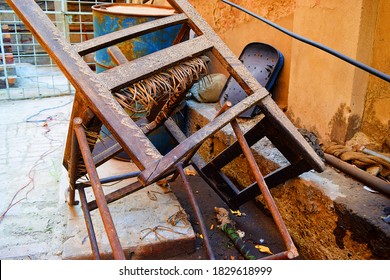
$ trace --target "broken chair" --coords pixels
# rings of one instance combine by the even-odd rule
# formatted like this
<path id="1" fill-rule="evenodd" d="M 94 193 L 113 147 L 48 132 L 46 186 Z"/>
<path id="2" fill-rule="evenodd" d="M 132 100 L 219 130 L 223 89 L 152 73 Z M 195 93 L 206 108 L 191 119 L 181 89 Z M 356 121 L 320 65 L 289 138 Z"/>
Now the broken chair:
<path id="1" fill-rule="evenodd" d="M 186 0 L 167 0 L 176 11 L 174 15 L 144 23 L 73 45 L 69 44 L 56 27 L 33 0 L 6 0 L 67 77 L 76 90 L 64 157 L 64 165 L 68 171 L 69 179 L 69 188 L 68 203 L 71 207 L 75 202 L 75 191 L 79 192 L 82 207 L 94 258 L 100 258 L 98 242 L 94 233 L 90 212 L 98 209 L 112 250 L 113 259 L 125 259 L 125 255 L 117 234 L 109 208 L 109 204 L 170 175 L 172 179 L 180 176 L 188 193 L 203 235 L 206 249 L 209 257 L 214 258 L 200 210 L 182 168 L 190 164 L 194 165 L 205 180 L 228 204 L 232 208 L 236 208 L 261 193 L 286 246 L 286 250 L 266 258 L 270 259 L 295 258 L 298 253 L 269 191 L 270 188 L 313 168 L 318 171 L 323 171 L 324 165 L 322 161 L 278 107 L 269 94 Z M 129 94 L 131 86 L 152 78 L 162 72 L 167 73 L 173 68 L 194 59 L 203 60 L 205 55 L 213 55 L 239 84 L 248 96 L 234 106 L 228 102 L 221 109 L 215 119 L 191 135 L 186 136 L 169 117 L 178 103 L 184 98 L 185 90 L 168 96 L 163 102 L 152 102 L 155 109 L 148 117 L 136 121 L 130 117 L 118 93 Z M 124 60 L 122 55 L 114 46 L 118 43 L 173 25 L 182 25 L 181 30 L 172 46 L 131 61 Z M 262 175 L 250 149 L 250 146 L 266 136 L 283 154 L 291 163 L 265 176 Z M 198 148 L 211 136 L 228 124 L 232 125 L 237 141 L 210 162 L 204 162 L 197 153 Z M 245 154 L 255 179 L 254 183 L 241 191 L 221 172 L 221 168 L 240 154 Z M 99 178 L 96 168 L 123 150 L 127 153 L 140 171 L 107 178 Z M 111 47 L 112 56 L 117 58 L 118 66 L 101 73 L 94 73 L 83 59 L 83 56 L 106 47 Z M 146 135 L 150 132 L 163 124 L 178 141 L 178 145 L 165 155 L 161 155 Z M 255 105 L 259 107 L 264 117 L 247 132 L 243 134 L 236 120 L 239 115 Z M 103 193 L 101 184 L 136 176 L 136 182 L 108 194 Z M 98 141 L 98 137 L 102 124 L 108 129 L 112 136 L 110 143 Z M 84 189 L 91 187 L 93 191 L 95 200 L 87 201 Z M 78 179 L 88 173 L 89 182 L 77 183 Z M 190 30 L 195 31 L 196 37 L 189 40 L 187 35 Z"/>

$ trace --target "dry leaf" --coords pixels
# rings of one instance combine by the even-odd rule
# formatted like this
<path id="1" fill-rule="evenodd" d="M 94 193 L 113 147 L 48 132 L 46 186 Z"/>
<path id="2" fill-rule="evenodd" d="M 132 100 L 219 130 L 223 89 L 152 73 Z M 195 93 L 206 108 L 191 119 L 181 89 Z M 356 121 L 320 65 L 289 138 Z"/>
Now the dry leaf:
<path id="1" fill-rule="evenodd" d="M 215 229 L 214 228 L 214 224 L 211 224 L 210 229 L 211 230 Z"/>
<path id="2" fill-rule="evenodd" d="M 195 176 L 197 174 L 195 170 L 190 169 L 186 168 L 188 169 L 185 169 L 185 174 L 189 176 Z"/>
<path id="3" fill-rule="evenodd" d="M 235 211 L 230 209 L 230 212 L 234 215 L 239 217 L 244 216 L 245 216 L 245 213 L 241 213 L 239 210 Z"/>
<path id="4" fill-rule="evenodd" d="M 255 245 L 255 248 L 259 250 L 260 252 L 267 253 L 272 255 L 273 254 L 268 247 L 261 245 Z"/>

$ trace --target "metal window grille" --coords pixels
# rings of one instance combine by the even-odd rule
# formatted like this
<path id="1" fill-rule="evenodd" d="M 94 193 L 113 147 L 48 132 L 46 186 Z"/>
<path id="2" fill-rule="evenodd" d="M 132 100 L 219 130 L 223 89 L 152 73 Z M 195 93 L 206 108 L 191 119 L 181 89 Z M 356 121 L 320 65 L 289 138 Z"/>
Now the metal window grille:
<path id="1" fill-rule="evenodd" d="M 34 98 L 63 95 L 68 94 L 73 94 L 74 90 L 66 78 L 35 39 L 24 25 L 7 4 L 5 0 L 0 0 L 0 23 L 1 27 L 0 36 L 0 100 L 9 99 L 17 99 Z M 76 0 L 72 1 L 62 0 L 48 0 L 42 1 L 36 0 L 36 1 L 57 27 L 71 43 L 75 43 L 87 40 L 93 37 L 93 28 L 91 7 L 96 4 L 109 3 L 132 3 L 128 0 L 117 1 L 113 0 L 99 1 Z M 89 57 L 87 62 L 93 66 L 93 57 Z"/>

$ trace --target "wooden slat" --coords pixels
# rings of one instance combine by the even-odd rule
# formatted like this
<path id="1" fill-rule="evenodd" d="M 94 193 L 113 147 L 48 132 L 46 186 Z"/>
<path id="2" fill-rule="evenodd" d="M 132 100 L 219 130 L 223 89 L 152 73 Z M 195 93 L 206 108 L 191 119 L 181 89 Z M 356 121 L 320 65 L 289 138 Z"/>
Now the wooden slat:
<path id="1" fill-rule="evenodd" d="M 100 80 L 102 80 L 113 92 L 139 80 L 143 79 L 159 72 L 181 62 L 202 54 L 212 49 L 213 46 L 205 37 L 201 36 L 170 47 L 142 57 L 140 58 L 126 63 L 98 74 Z"/>
<path id="2" fill-rule="evenodd" d="M 185 23 L 188 19 L 185 14 L 177 14 L 171 16 L 140 24 L 124 29 L 117 31 L 104 35 L 79 43 L 75 45 L 76 51 L 82 56 L 93 52 L 103 48 L 111 46 L 127 40 L 141 36 L 150 32 L 166 28 L 172 26 Z"/>
<path id="3" fill-rule="evenodd" d="M 118 141 L 140 170 L 143 170 L 149 163 L 159 159 L 161 155 L 139 128 L 113 97 L 110 91 L 105 84 L 100 81 L 96 75 L 79 55 L 75 49 L 64 39 L 62 35 L 38 5 L 32 0 L 8 0 L 8 2 L 18 16 L 30 30 L 39 42 L 73 85 L 78 93 L 78 97 L 85 103 L 110 131 Z M 66 162 L 70 154 L 66 154 L 64 161 Z M 71 145 L 68 141 L 67 145 Z M 71 150 L 67 147 L 67 151 Z"/>

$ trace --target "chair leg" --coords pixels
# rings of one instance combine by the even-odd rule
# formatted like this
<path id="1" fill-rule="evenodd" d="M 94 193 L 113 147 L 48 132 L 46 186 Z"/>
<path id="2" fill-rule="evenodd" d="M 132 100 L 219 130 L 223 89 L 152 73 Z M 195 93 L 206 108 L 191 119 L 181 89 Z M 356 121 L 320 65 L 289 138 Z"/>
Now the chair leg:
<path id="1" fill-rule="evenodd" d="M 74 130 L 79 146 L 81 154 L 86 166 L 87 172 L 90 178 L 90 181 L 98 207 L 109 242 L 112 250 L 114 259 L 125 259 L 125 256 L 114 224 L 101 185 L 98 175 L 88 143 L 85 131 L 82 125 L 82 120 L 79 118 L 75 118 L 73 122 L 74 124 Z"/>
<path id="2" fill-rule="evenodd" d="M 298 256 L 298 252 L 293 242 L 285 224 L 269 190 L 259 168 L 253 155 L 247 142 L 246 141 L 237 121 L 234 118 L 231 123 L 233 130 L 242 149 L 243 153 L 247 160 L 258 185 L 262 194 L 263 194 L 265 202 L 268 208 L 269 209 L 278 229 L 287 248 L 287 253 L 279 257 L 286 257 L 290 259 L 294 258 Z"/>
<path id="3" fill-rule="evenodd" d="M 98 261 L 100 259 L 100 255 L 98 246 L 94 229 L 90 213 L 90 210 L 89 210 L 84 188 L 77 189 L 80 197 L 81 205 L 87 230 L 90 243 L 94 258 Z"/>
<path id="4" fill-rule="evenodd" d="M 183 184 L 185 188 L 190 201 L 192 207 L 195 213 L 196 218 L 199 224 L 201 232 L 203 236 L 203 239 L 209 259 L 214 260 L 215 258 L 214 253 L 213 255 L 212 249 L 207 233 L 207 229 L 203 220 L 201 212 L 191 188 L 188 181 L 187 181 L 185 172 L 184 171 L 182 163 L 178 163 L 176 166 L 179 174 L 182 180 Z"/>

